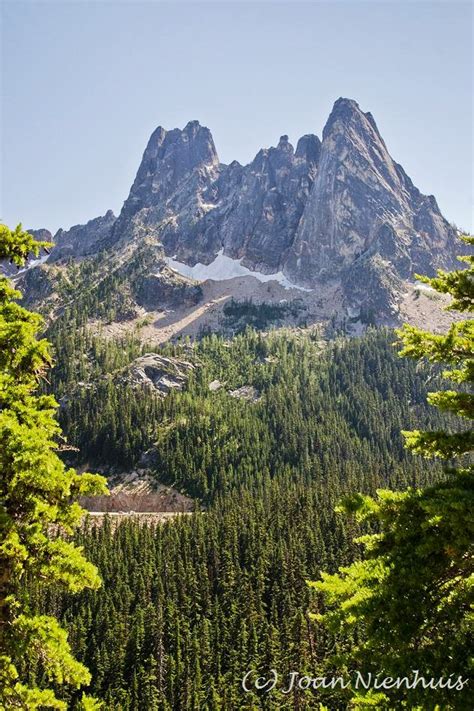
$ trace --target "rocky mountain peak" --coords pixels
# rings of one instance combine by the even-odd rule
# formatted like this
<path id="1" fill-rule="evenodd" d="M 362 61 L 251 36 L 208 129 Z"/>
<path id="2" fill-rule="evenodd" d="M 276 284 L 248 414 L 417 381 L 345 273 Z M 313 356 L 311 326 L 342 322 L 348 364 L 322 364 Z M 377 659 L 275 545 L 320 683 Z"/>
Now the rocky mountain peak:
<path id="1" fill-rule="evenodd" d="M 358 103 L 354 100 L 340 97 L 335 103 L 323 130 L 323 142 L 334 129 L 340 131 L 349 128 L 361 132 L 369 129 L 374 130 L 380 136 L 374 120 L 370 113 L 364 113 L 360 108 Z"/>
<path id="2" fill-rule="evenodd" d="M 353 114 L 361 112 L 358 102 L 352 99 L 345 97 L 339 97 L 334 103 L 329 117 L 327 123 L 329 123 L 336 115 L 349 117 Z"/>
<path id="3" fill-rule="evenodd" d="M 293 147 L 289 141 L 289 139 L 288 135 L 282 135 L 279 140 L 277 147 L 278 150 L 285 151 L 291 153 L 295 152 L 294 151 Z"/>
<path id="4" fill-rule="evenodd" d="M 301 159 L 312 163 L 316 166 L 319 162 L 321 147 L 321 141 L 315 134 L 308 134 L 301 137 L 298 141 L 295 155 L 297 159 Z"/>
<path id="5" fill-rule="evenodd" d="M 188 122 L 183 130 L 184 133 L 191 136 L 196 136 L 200 130 L 209 131 L 206 127 L 202 127 L 199 121 L 195 119 Z"/>
<path id="6" fill-rule="evenodd" d="M 207 127 L 202 127 L 197 120 L 189 121 L 183 130 L 177 128 L 167 131 L 160 126 L 154 131 L 147 145 L 133 185 L 114 228 L 110 243 L 148 232 L 150 227 L 153 233 L 158 224 L 175 219 L 176 214 L 180 211 L 183 201 L 193 201 L 195 205 L 206 200 L 203 195 L 219 174 L 219 161 L 211 133 Z"/>
<path id="7" fill-rule="evenodd" d="M 211 133 L 208 128 L 201 126 L 198 121 L 190 121 L 183 130 L 177 129 L 167 131 L 160 126 L 154 131 L 145 150 L 131 193 L 135 193 L 147 179 L 152 179 L 155 192 L 159 185 L 173 189 L 179 182 L 195 169 L 203 165 L 212 166 L 218 165 L 218 158 Z M 168 173 L 168 181 L 161 180 L 163 171 Z"/>
<path id="8" fill-rule="evenodd" d="M 109 209 L 104 215 L 93 219 L 84 224 L 75 225 L 68 230 L 59 229 L 53 238 L 54 247 L 48 260 L 50 263 L 71 258 L 95 253 L 100 250 L 102 246 L 110 237 L 116 218 L 112 210 Z"/>
<path id="9" fill-rule="evenodd" d="M 433 273 L 437 267 L 452 267 L 456 250 L 455 231 L 442 216 L 434 197 L 423 195 L 389 153 L 371 114 L 363 112 L 356 101 L 340 97 L 335 103 L 323 131 L 323 142 L 313 133 L 300 137 L 295 150 L 285 133 L 274 147 L 262 148 L 247 166 L 234 161 L 228 165 L 220 164 L 210 130 L 193 119 L 182 129 L 156 128 L 148 142 L 134 182 L 117 220 L 110 210 L 102 217 L 57 235 L 58 246 L 52 259 L 87 254 L 112 245 L 117 253 L 129 244 L 140 245 L 144 240 L 178 262 L 210 264 L 218 254 L 240 260 L 243 267 L 266 274 L 281 272 L 298 286 L 322 290 L 329 281 L 338 286 L 351 313 L 373 306 L 381 313 L 392 313 L 402 279 L 413 279 L 414 273 Z M 157 275 L 154 271 L 149 293 L 155 288 Z"/>
<path id="10" fill-rule="evenodd" d="M 306 203 L 285 269 L 291 278 L 310 284 L 316 280 L 341 279 L 345 285 L 347 302 L 359 304 L 373 298 L 364 291 L 364 285 L 371 284 L 372 293 L 385 293 L 388 289 L 376 287 L 377 278 L 399 287 L 398 279 L 412 279 L 415 272 L 432 273 L 437 267 L 452 265 L 455 248 L 455 232 L 441 215 L 435 200 L 422 195 L 398 164 L 393 161 L 371 114 L 363 112 L 355 101 L 341 98 L 336 102 L 324 129 L 317 173 L 311 193 Z"/>

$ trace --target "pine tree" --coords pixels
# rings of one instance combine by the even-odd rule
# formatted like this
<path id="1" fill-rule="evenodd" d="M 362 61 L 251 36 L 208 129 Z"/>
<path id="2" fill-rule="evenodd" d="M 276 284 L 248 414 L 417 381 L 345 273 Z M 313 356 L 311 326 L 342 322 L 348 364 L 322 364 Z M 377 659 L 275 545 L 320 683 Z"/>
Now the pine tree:
<path id="1" fill-rule="evenodd" d="M 53 529 L 69 535 L 81 518 L 82 510 L 75 501 L 76 497 L 105 491 L 105 479 L 89 474 L 80 476 L 72 469 L 67 469 L 56 452 L 61 432 L 55 418 L 57 405 L 52 396 L 37 394 L 40 381 L 51 364 L 49 344 L 45 339 L 38 340 L 36 336 L 42 326 L 42 319 L 19 305 L 16 301 L 21 296 L 4 276 L 0 276 L 0 548 L 0 708 L 66 708 L 66 703 L 57 698 L 52 688 L 35 688 L 20 676 L 26 657 L 32 666 L 39 665 L 50 686 L 66 684 L 76 687 L 89 683 L 90 675 L 86 668 L 73 657 L 64 631 L 54 617 L 33 613 L 24 584 L 25 579 L 40 581 L 42 587 L 55 583 L 74 593 L 86 587 L 97 588 L 100 582 L 96 568 L 86 560 L 80 549 L 60 535 L 53 535 Z M 0 260 L 8 260 L 20 268 L 31 253 L 37 255 L 49 243 L 38 242 L 19 226 L 13 231 L 0 224 Z M 94 700 L 83 697 L 82 708 L 96 708 Z"/>
<path id="2" fill-rule="evenodd" d="M 438 457 L 449 462 L 444 478 L 434 485 L 402 492 L 379 491 L 377 500 L 360 494 L 346 498 L 342 507 L 345 512 L 355 513 L 359 520 L 376 524 L 379 532 L 359 538 L 366 551 L 364 559 L 341 569 L 335 575 L 323 574 L 322 582 L 310 583 L 323 593 L 328 610 L 319 616 L 333 631 L 348 633 L 352 630 L 358 632 L 347 661 L 363 670 L 396 678 L 410 676 L 417 669 L 426 680 L 444 678 L 444 682 L 426 690 L 421 682 L 412 689 L 402 688 L 381 694 L 370 693 L 354 700 L 363 707 L 371 704 L 383 708 L 420 706 L 424 709 L 467 709 L 472 707 L 472 691 L 467 681 L 472 670 L 473 631 L 472 616 L 474 570 L 472 545 L 474 538 L 474 468 L 471 463 L 474 440 L 472 427 L 459 426 L 445 430 L 405 432 L 406 446 L 424 457 Z M 428 394 L 428 401 L 442 411 L 468 420 L 473 419 L 474 401 L 472 386 L 474 375 L 474 323 L 471 319 L 453 322 L 446 334 L 434 334 L 406 325 L 399 333 L 403 347 L 400 355 L 445 365 L 443 376 L 458 385 L 458 390 L 445 390 Z M 436 278 L 423 278 L 432 288 L 452 296 L 451 309 L 466 312 L 474 311 L 474 256 L 466 256 L 468 268 L 447 273 L 439 271 Z M 451 681 L 462 679 L 462 688 L 450 689 L 446 683 L 451 674 Z M 466 236 L 465 241 L 474 245 L 474 238 Z"/>

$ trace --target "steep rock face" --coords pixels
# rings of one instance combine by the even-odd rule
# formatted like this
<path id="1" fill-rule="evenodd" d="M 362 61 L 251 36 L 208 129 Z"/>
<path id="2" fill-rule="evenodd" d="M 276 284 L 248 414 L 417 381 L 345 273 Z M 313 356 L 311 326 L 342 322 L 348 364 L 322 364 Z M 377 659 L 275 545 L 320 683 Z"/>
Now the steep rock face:
<path id="1" fill-rule="evenodd" d="M 342 279 L 347 315 L 352 318 L 370 322 L 377 321 L 383 316 L 385 322 L 392 324 L 396 323 L 399 309 L 398 301 L 403 285 L 402 280 L 393 263 L 383 257 L 378 253 L 362 256 L 342 274 Z"/>
<path id="2" fill-rule="evenodd" d="M 72 227 L 66 231 L 61 229 L 57 232 L 52 240 L 55 244 L 48 261 L 53 262 L 75 257 L 89 255 L 99 250 L 104 242 L 109 238 L 116 218 L 112 210 L 108 210 L 105 215 L 93 219 L 89 221 L 84 225 L 77 225 Z"/>
<path id="3" fill-rule="evenodd" d="M 277 272 L 284 262 L 287 251 L 291 245 L 315 176 L 320 152 L 320 141 L 316 136 L 310 135 L 301 138 L 295 152 L 286 135 L 281 137 L 277 147 L 262 149 L 248 166 L 242 167 L 235 163 L 221 172 L 218 194 L 221 202 L 217 211 L 218 231 L 226 255 L 235 258 L 243 258 L 243 264 L 251 269 L 265 273 Z"/>
<path id="4" fill-rule="evenodd" d="M 215 247 L 213 235 L 208 233 L 204 217 L 212 205 L 214 196 L 211 187 L 219 175 L 219 163 L 210 131 L 193 120 L 182 130 L 176 129 L 167 132 L 161 126 L 152 134 L 144 153 L 137 175 L 114 228 L 109 243 L 119 243 L 134 237 L 154 236 L 165 245 L 167 252 L 192 242 L 195 251 L 203 250 L 207 254 Z"/>
<path id="5" fill-rule="evenodd" d="M 387 265 L 400 279 L 412 278 L 415 272 L 432 273 L 438 266 L 449 267 L 454 263 L 455 232 L 442 216 L 434 198 L 422 195 L 398 164 L 391 158 L 371 114 L 362 112 L 357 103 L 347 99 L 338 99 L 324 129 L 322 144 L 314 134 L 301 137 L 295 151 L 286 136 L 282 136 L 277 146 L 261 150 L 249 165 L 243 166 L 236 161 L 227 166 L 219 163 L 210 131 L 193 120 L 182 130 L 166 131 L 159 127 L 150 139 L 129 196 L 112 231 L 111 241 L 118 244 L 128 240 L 150 238 L 163 244 L 166 254 L 189 264 L 210 263 L 222 248 L 224 255 L 241 261 L 250 269 L 269 274 L 282 270 L 295 283 L 310 287 L 330 279 L 342 280 L 347 303 L 360 303 L 361 293 L 353 288 L 356 279 L 367 276 L 369 284 L 373 284 L 375 271 Z M 387 303 L 394 300 L 387 293 Z"/>
<path id="6" fill-rule="evenodd" d="M 131 365 L 126 368 L 124 372 L 120 377 L 122 381 L 131 383 L 134 387 L 145 387 L 154 391 L 161 396 L 164 396 L 173 390 L 182 390 L 186 383 L 190 374 L 194 369 L 194 365 L 181 359 L 165 357 L 154 353 L 148 353 L 132 361 Z"/>
<path id="7" fill-rule="evenodd" d="M 165 131 L 161 126 L 151 136 L 129 196 L 114 227 L 110 242 L 116 243 L 133 238 L 142 239 L 150 236 L 163 243 L 167 254 L 177 256 L 178 261 L 209 263 L 223 246 L 225 255 L 244 259 L 244 265 L 270 273 L 278 270 L 291 243 L 314 179 L 320 148 L 320 140 L 315 136 L 306 136 L 299 140 L 296 153 L 285 135 L 276 147 L 261 150 L 249 166 L 241 166 L 236 160 L 228 166 L 219 164 L 212 137 L 208 129 L 193 120 L 182 130 Z"/>
<path id="8" fill-rule="evenodd" d="M 190 306 L 198 303 L 202 296 L 202 289 L 198 284 L 194 284 L 180 275 L 177 274 L 165 266 L 159 271 L 139 277 L 134 287 L 134 293 L 137 304 L 148 310 L 152 310 L 170 308 L 176 308 L 182 306 Z"/>
<path id="9" fill-rule="evenodd" d="M 156 259 L 136 272 L 131 289 L 140 305 L 153 309 L 164 303 L 174 308 L 183 302 L 193 304 L 201 297 L 195 284 L 176 283 L 176 274 L 162 269 L 165 255 L 188 265 L 210 264 L 218 254 L 236 259 L 251 270 L 271 274 L 282 272 L 295 284 L 323 291 L 325 282 L 330 281 L 350 313 L 376 311 L 376 317 L 391 318 L 397 314 L 397 299 L 404 281 L 419 273 L 432 274 L 437 267 L 452 268 L 457 250 L 455 230 L 444 219 L 433 196 L 423 196 L 400 166 L 391 158 L 371 114 L 363 112 L 355 101 L 340 98 L 335 104 L 323 132 L 323 143 L 312 133 L 299 139 L 296 151 L 284 135 L 275 147 L 260 150 L 249 165 L 219 163 L 211 132 L 196 121 L 189 122 L 183 130 L 157 128 L 151 136 L 129 194 L 117 220 L 110 210 L 105 216 L 56 234 L 56 245 L 47 263 L 103 252 L 121 264 L 128 264 L 142 245 L 156 252 Z"/>
<path id="10" fill-rule="evenodd" d="M 44 301 L 54 293 L 55 285 L 52 270 L 48 268 L 45 264 L 41 264 L 34 267 L 23 270 L 15 281 L 15 287 L 19 289 L 23 297 L 22 301 L 25 306 L 29 308 L 34 308 L 40 303 Z"/>
<path id="11" fill-rule="evenodd" d="M 453 263 L 455 233 L 440 213 L 434 197 L 421 195 L 401 167 L 392 160 L 371 114 L 362 112 L 356 102 L 346 99 L 338 99 L 324 129 L 319 166 L 313 189 L 305 207 L 285 269 L 286 274 L 309 285 L 316 280 L 336 277 L 344 273 L 361 258 L 377 254 L 392 264 L 401 277 L 408 278 L 416 271 L 432 273 L 437 266 L 447 266 Z"/>

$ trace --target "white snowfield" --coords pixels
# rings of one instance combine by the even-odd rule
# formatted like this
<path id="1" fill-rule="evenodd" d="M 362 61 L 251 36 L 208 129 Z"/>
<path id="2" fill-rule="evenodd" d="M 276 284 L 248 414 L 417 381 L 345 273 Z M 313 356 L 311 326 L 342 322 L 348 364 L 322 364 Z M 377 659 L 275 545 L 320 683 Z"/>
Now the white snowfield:
<path id="1" fill-rule="evenodd" d="M 207 265 L 198 262 L 195 266 L 190 266 L 180 262 L 171 257 L 165 257 L 168 266 L 180 274 L 198 281 L 214 280 L 215 281 L 223 281 L 237 277 L 251 276 L 262 282 L 276 281 L 282 285 L 285 289 L 296 289 L 302 291 L 309 292 L 313 290 L 293 284 L 281 271 L 273 274 L 265 274 L 256 271 L 252 271 L 241 264 L 241 260 L 233 259 L 223 254 L 223 249 L 220 249 L 214 261 Z"/>
<path id="2" fill-rule="evenodd" d="M 48 260 L 49 256 L 49 254 L 48 254 L 36 259 L 28 260 L 26 266 L 18 271 L 17 274 L 20 274 L 25 272 L 31 269 L 44 263 Z"/>
<path id="3" fill-rule="evenodd" d="M 415 280 L 414 285 L 415 288 L 424 291 L 431 292 L 435 292 L 435 289 L 428 284 L 425 283 L 418 280 Z"/>

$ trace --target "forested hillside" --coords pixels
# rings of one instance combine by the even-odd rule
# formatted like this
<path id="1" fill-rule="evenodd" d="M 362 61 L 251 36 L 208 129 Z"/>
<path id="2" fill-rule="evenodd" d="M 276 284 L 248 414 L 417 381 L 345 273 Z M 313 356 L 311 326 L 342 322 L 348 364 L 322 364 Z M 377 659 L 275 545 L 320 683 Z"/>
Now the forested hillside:
<path id="1" fill-rule="evenodd" d="M 284 678 L 292 669 L 317 675 L 326 672 L 326 654 L 340 643 L 308 618 L 309 589 L 304 581 L 357 557 L 355 524 L 334 514 L 334 507 L 346 491 L 373 492 L 379 486 L 398 488 L 435 479 L 440 469 L 412 456 L 403 448 L 400 429 L 434 423 L 425 403 L 427 387 L 432 387 L 436 372 L 398 357 L 392 332 L 372 331 L 360 339 L 325 342 L 316 334 L 258 334 L 250 330 L 228 342 L 214 335 L 193 344 L 167 345 L 161 352 L 186 358 L 196 365 L 185 389 L 163 398 L 125 384 L 117 387 L 114 375 L 145 349 L 137 340 L 119 344 L 89 336 L 84 329 L 62 328 L 60 322 L 51 334 L 58 360 L 50 385 L 62 400 L 61 420 L 70 441 L 81 448 L 78 458 L 119 467 L 133 466 L 145 448 L 153 451 L 154 472 L 158 480 L 177 485 L 204 504 L 205 510 L 152 529 L 130 521 L 113 530 L 110 525 L 83 530 L 77 537 L 103 577 L 102 589 L 73 598 L 35 591 L 38 608 L 57 614 L 69 627 L 73 650 L 92 672 L 91 693 L 105 700 L 107 709 L 125 710 L 212 709 L 311 709 L 322 699 L 330 709 L 344 708 L 344 692 L 326 692 L 317 697 L 310 691 L 243 693 L 241 682 L 245 671 L 277 668 Z M 229 390 L 251 384 L 258 395 L 249 401 L 230 396 Z M 218 380 L 223 386 L 211 391 L 208 384 Z"/>
<path id="2" fill-rule="evenodd" d="M 196 365 L 185 391 L 160 400 L 154 393 L 117 378 L 136 357 L 151 349 L 135 338 L 117 342 L 90 336 L 86 329 L 66 327 L 52 331 L 58 361 L 49 386 L 61 402 L 60 420 L 70 444 L 80 448 L 76 460 L 113 465 L 119 470 L 135 465 L 145 450 L 152 449 L 158 479 L 182 485 L 192 495 L 208 501 L 218 493 L 244 484 L 256 488 L 263 476 L 297 476 L 305 481 L 333 475 L 349 489 L 355 483 L 371 490 L 382 480 L 391 484 L 406 483 L 406 476 L 413 477 L 411 459 L 407 475 L 402 474 L 406 460 L 400 430 L 435 415 L 426 408 L 426 382 L 435 376 L 433 369 L 417 371 L 413 364 L 399 359 L 393 346 L 394 334 L 375 330 L 362 339 L 343 339 L 328 343 L 315 334 L 289 333 L 259 334 L 250 330 L 228 342 L 214 334 L 193 344 L 168 344 L 156 350 L 165 355 L 185 357 Z M 255 403 L 229 396 L 228 392 L 250 384 L 258 395 Z M 220 388 L 213 392 L 208 385 L 217 380 Z"/>

